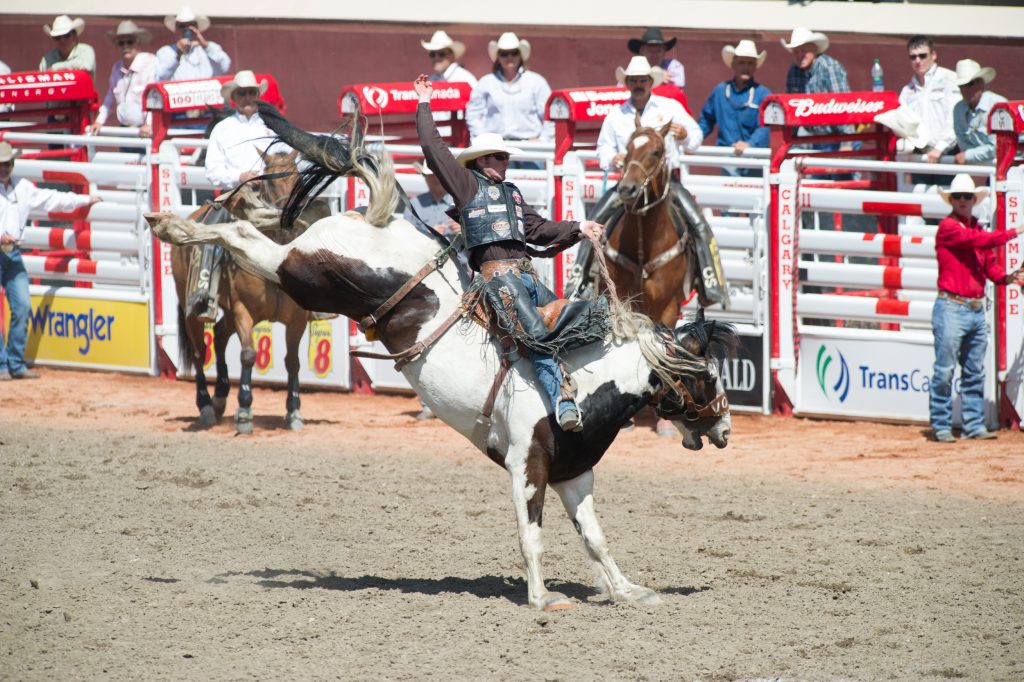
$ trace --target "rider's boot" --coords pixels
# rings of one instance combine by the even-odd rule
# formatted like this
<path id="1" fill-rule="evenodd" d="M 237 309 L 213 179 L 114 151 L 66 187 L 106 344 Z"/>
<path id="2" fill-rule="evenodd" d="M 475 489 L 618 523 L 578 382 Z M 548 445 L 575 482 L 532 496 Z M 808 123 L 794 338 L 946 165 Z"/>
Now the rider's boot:
<path id="1" fill-rule="evenodd" d="M 730 303 L 727 285 L 719 254 L 718 246 L 711 229 L 703 213 L 690 192 L 678 182 L 673 182 L 672 185 L 675 202 L 690 230 L 699 265 L 699 302 L 704 306 L 720 303 L 723 309 L 729 309 Z"/>

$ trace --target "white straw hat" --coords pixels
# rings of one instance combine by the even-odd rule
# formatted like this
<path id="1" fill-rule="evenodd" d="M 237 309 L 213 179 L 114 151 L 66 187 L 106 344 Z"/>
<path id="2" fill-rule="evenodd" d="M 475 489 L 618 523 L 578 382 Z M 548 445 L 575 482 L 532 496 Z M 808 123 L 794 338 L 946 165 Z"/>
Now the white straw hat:
<path id="1" fill-rule="evenodd" d="M 901 106 L 879 114 L 874 117 L 875 122 L 888 127 L 898 138 L 907 140 L 912 149 L 924 148 L 927 144 L 927 139 L 921 132 L 920 128 L 922 120 L 915 110 L 905 106 Z"/>
<path id="2" fill-rule="evenodd" d="M 0 162 L 8 162 L 13 160 L 20 154 L 20 150 L 15 149 L 7 142 L 0 142 Z"/>
<path id="3" fill-rule="evenodd" d="M 791 51 L 800 46 L 809 43 L 813 43 L 817 46 L 819 54 L 824 53 L 829 47 L 829 40 L 825 34 L 818 32 L 814 32 L 805 27 L 797 27 L 792 32 L 790 41 L 787 43 L 784 39 L 780 39 L 780 42 L 786 49 Z"/>
<path id="4" fill-rule="evenodd" d="M 625 69 L 619 66 L 616 70 L 616 79 L 619 84 L 624 84 L 627 77 L 632 76 L 649 76 L 652 80 L 652 88 L 657 87 L 663 83 L 665 78 L 664 70 L 660 67 L 656 66 L 652 67 L 649 63 L 646 57 L 637 55 L 633 57 Z"/>
<path id="5" fill-rule="evenodd" d="M 502 136 L 496 133 L 484 133 L 472 139 L 470 146 L 462 151 L 457 157 L 457 162 L 466 167 L 472 161 L 482 156 L 493 153 L 507 153 L 511 155 L 523 154 L 522 150 L 517 148 L 508 146 Z"/>
<path id="6" fill-rule="evenodd" d="M 760 68 L 766 59 L 767 51 L 758 52 L 754 41 L 743 39 L 736 46 L 726 45 L 722 50 L 722 59 L 728 67 L 731 67 L 735 56 L 753 58 L 757 60 L 757 68 Z"/>
<path id="7" fill-rule="evenodd" d="M 454 55 L 455 60 L 459 60 L 465 52 L 465 44 L 459 41 L 454 41 L 444 30 L 439 30 L 434 33 L 429 41 L 421 41 L 422 47 L 428 51 L 436 51 L 446 49 L 451 49 Z"/>
<path id="8" fill-rule="evenodd" d="M 209 28 L 211 21 L 204 15 L 196 15 L 189 6 L 183 6 L 177 15 L 167 15 L 164 19 L 164 24 L 170 31 L 175 32 L 177 24 L 187 24 L 195 22 L 200 32 L 204 32 Z"/>
<path id="9" fill-rule="evenodd" d="M 939 189 L 939 193 L 947 204 L 951 204 L 951 195 L 957 193 L 973 193 L 977 201 L 983 201 L 988 195 L 990 190 L 986 187 L 976 187 L 971 175 L 962 173 L 955 176 L 948 190 Z"/>
<path id="10" fill-rule="evenodd" d="M 971 59 L 963 59 L 956 62 L 956 82 L 957 86 L 962 86 L 967 84 L 978 78 L 982 78 L 985 83 L 989 83 L 996 77 L 996 70 L 991 67 L 981 67 L 979 63 Z"/>
<path id="11" fill-rule="evenodd" d="M 80 17 L 73 20 L 67 15 L 59 15 L 54 20 L 52 25 L 44 25 L 44 32 L 52 37 L 56 37 L 66 35 L 73 31 L 79 36 L 85 28 L 85 21 Z"/>
<path id="12" fill-rule="evenodd" d="M 266 92 L 269 86 L 268 81 L 264 79 L 257 83 L 254 73 L 250 70 L 243 70 L 236 73 L 234 79 L 225 83 L 221 89 L 221 94 L 226 103 L 230 103 L 232 93 L 239 88 L 258 88 L 261 96 Z"/>
<path id="13" fill-rule="evenodd" d="M 120 22 L 116 31 L 106 31 L 107 40 L 112 44 L 116 44 L 117 37 L 124 36 L 133 36 L 141 44 L 147 44 L 152 40 L 152 35 L 150 31 L 139 26 L 129 19 Z"/>
<path id="14" fill-rule="evenodd" d="M 511 32 L 506 32 L 501 35 L 497 41 L 490 41 L 488 47 L 488 52 L 492 62 L 497 60 L 497 54 L 499 50 L 519 50 L 523 62 L 527 62 L 531 53 L 530 43 L 524 39 L 519 39 L 515 33 Z"/>

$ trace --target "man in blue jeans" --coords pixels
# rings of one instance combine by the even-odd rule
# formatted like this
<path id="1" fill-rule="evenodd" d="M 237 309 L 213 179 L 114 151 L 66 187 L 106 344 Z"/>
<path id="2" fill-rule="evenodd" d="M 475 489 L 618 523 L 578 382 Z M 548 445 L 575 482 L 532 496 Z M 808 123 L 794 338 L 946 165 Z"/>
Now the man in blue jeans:
<path id="1" fill-rule="evenodd" d="M 936 247 L 938 266 L 938 293 L 932 315 L 935 351 L 935 362 L 930 383 L 930 421 L 936 441 L 948 443 L 955 441 L 952 431 L 953 396 L 952 391 L 953 376 L 958 360 L 962 368 L 960 387 L 963 438 L 976 439 L 996 438 L 984 425 L 984 361 L 987 339 L 984 286 L 986 278 L 1000 284 L 1024 285 L 1024 268 L 1007 274 L 996 258 L 996 250 L 1024 231 L 1024 225 L 1015 231 L 985 232 L 972 214 L 973 206 L 988 195 L 988 188 L 976 188 L 970 176 L 958 173 L 948 190 L 940 190 L 941 197 L 952 206 L 953 212 L 941 221 L 936 236 Z"/>
<path id="2" fill-rule="evenodd" d="M 32 209 L 42 209 L 48 212 L 66 212 L 98 202 L 101 198 L 38 188 L 25 178 L 13 183 L 12 178 L 16 153 L 8 142 L 0 142 L 0 285 L 4 288 L 10 310 L 10 320 L 6 342 L 0 335 L 0 381 L 38 378 L 38 374 L 28 369 L 25 359 L 25 351 L 31 302 L 29 290 L 29 279 L 18 247 Z"/>

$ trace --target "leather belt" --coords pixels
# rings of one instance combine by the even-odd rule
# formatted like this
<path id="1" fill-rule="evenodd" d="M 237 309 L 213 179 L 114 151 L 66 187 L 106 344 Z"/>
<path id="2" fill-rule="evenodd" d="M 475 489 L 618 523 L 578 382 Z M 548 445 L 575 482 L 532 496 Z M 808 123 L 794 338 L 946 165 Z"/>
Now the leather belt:
<path id="1" fill-rule="evenodd" d="M 531 260 L 527 257 L 516 259 L 508 259 L 488 261 L 480 265 L 480 272 L 484 278 L 488 282 L 498 275 L 509 273 L 517 274 L 517 276 L 521 273 L 532 273 L 534 270 Z"/>
<path id="2" fill-rule="evenodd" d="M 985 298 L 967 298 L 939 289 L 938 296 L 968 307 L 972 310 L 975 311 L 981 310 L 984 306 Z"/>

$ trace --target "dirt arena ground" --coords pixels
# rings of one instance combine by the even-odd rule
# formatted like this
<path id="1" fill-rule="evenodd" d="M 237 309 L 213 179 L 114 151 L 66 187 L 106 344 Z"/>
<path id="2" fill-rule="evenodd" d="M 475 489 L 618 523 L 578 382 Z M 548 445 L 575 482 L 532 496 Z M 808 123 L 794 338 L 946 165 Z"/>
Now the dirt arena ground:
<path id="1" fill-rule="evenodd" d="M 414 398 L 311 393 L 304 396 L 305 431 L 283 431 L 283 391 L 256 390 L 256 434 L 237 438 L 229 421 L 209 431 L 195 431 L 192 384 L 150 378 L 44 369 L 42 380 L 0 384 L 0 678 L 7 680 L 736 680 L 1024 680 L 1024 434 L 1001 432 L 997 441 L 943 445 L 926 441 L 922 427 L 738 416 L 729 448 L 692 453 L 641 428 L 623 434 L 597 470 L 597 504 L 613 552 L 628 577 L 661 593 L 660 606 L 615 605 L 597 598 L 576 537 L 554 498 L 545 519 L 545 576 L 551 586 L 578 600 L 577 608 L 544 615 L 528 607 L 505 474 L 440 423 L 416 422 Z"/>

